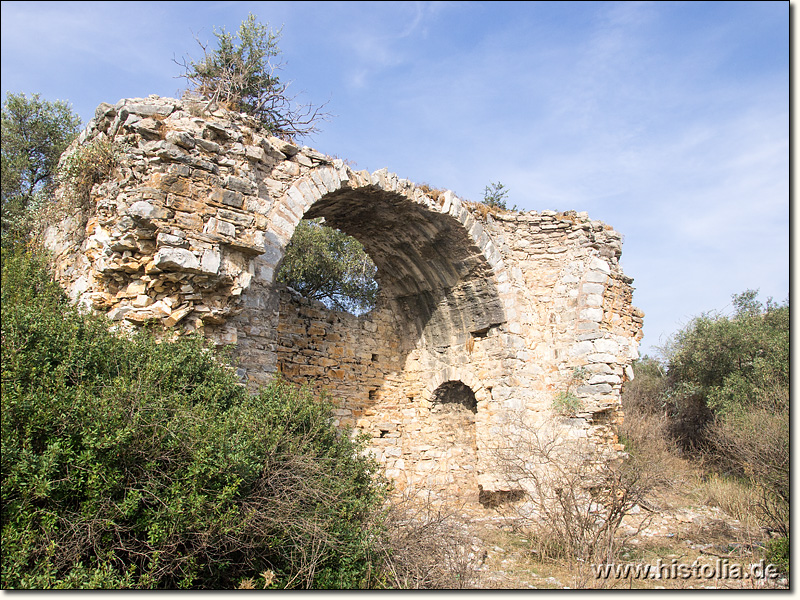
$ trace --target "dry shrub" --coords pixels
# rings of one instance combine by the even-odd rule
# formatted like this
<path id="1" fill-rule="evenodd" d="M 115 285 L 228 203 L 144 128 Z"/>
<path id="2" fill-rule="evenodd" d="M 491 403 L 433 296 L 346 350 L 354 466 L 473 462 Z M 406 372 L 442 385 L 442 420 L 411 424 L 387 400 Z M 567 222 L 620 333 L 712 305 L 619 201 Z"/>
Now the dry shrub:
<path id="1" fill-rule="evenodd" d="M 573 574 L 573 585 L 581 587 L 592 582 L 591 564 L 614 562 L 621 544 L 619 528 L 623 518 L 632 508 L 646 499 L 654 489 L 665 485 L 669 478 L 667 470 L 652 463 L 652 458 L 645 454 L 631 454 L 624 460 L 598 454 L 599 449 L 585 440 L 565 439 L 564 431 L 547 424 L 535 425 L 519 414 L 514 416 L 504 436 L 507 445 L 493 450 L 496 468 L 509 488 L 525 492 L 523 500 L 505 508 L 516 513 L 518 523 L 531 533 L 540 557 L 566 560 Z"/>
<path id="2" fill-rule="evenodd" d="M 629 456 L 629 463 L 648 470 L 648 479 L 653 482 L 648 500 L 657 502 L 659 493 L 677 488 L 691 477 L 692 470 L 686 462 L 679 457 L 679 452 L 669 435 L 669 425 L 667 417 L 662 414 L 650 413 L 636 409 L 626 410 L 624 421 L 618 427 L 619 438 Z"/>
<path id="3" fill-rule="evenodd" d="M 462 589 L 475 587 L 483 559 L 482 554 L 475 550 L 475 541 L 468 531 L 469 521 L 456 509 L 446 508 L 446 503 L 432 502 L 429 495 L 413 491 L 409 491 L 393 499 L 389 507 L 385 523 L 386 533 L 382 552 L 384 585 L 389 588 L 412 589 Z"/>
<path id="4" fill-rule="evenodd" d="M 751 484 L 745 480 L 722 476 L 712 473 L 707 476 L 701 478 L 696 487 L 696 494 L 700 502 L 706 505 L 718 507 L 728 515 L 739 521 L 747 527 L 755 527 L 758 523 L 754 511 L 754 502 L 757 496 L 757 492 Z"/>
<path id="5" fill-rule="evenodd" d="M 790 448 L 789 388 L 776 385 L 765 394 L 761 402 L 755 407 L 718 416 L 709 427 L 709 436 L 713 443 L 716 461 L 721 470 L 745 477 L 753 482 L 754 490 L 752 506 L 758 519 L 766 529 L 784 536 L 789 535 Z"/>

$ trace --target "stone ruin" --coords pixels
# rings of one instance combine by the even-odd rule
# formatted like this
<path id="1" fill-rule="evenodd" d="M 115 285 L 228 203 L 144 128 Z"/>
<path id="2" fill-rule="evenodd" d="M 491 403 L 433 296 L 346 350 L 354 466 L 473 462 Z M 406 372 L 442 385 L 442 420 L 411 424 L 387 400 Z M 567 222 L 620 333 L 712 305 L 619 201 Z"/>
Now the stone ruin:
<path id="1" fill-rule="evenodd" d="M 114 172 L 93 185 L 81 202 L 68 201 L 75 191 L 64 185 L 58 192 L 67 215 L 44 232 L 45 244 L 55 256 L 57 276 L 74 300 L 104 314 L 124 328 L 155 322 L 175 335 L 199 331 L 219 345 L 233 345 L 239 378 L 255 388 L 279 373 L 287 380 L 326 390 L 336 402 L 335 422 L 364 431 L 371 439 L 371 449 L 398 490 L 422 489 L 435 498 L 449 497 L 474 506 L 515 495 L 492 460 L 492 450 L 503 444 L 510 414 L 522 414 L 530 421 L 559 427 L 565 438 L 588 442 L 603 461 L 622 452 L 614 429 L 621 420 L 620 391 L 636 357 L 644 314 L 632 306 L 632 281 L 620 269 L 621 237 L 614 229 L 579 212 L 504 212 L 461 200 L 454 193 L 418 185 L 382 169 L 373 173 L 354 170 L 343 161 L 269 135 L 253 118 L 199 102 L 152 97 L 99 105 L 94 118 L 65 155 L 100 142 L 122 153 Z M 275 280 L 285 249 L 300 219 L 318 217 L 359 240 L 376 264 L 379 298 L 375 310 L 355 317 L 301 297 Z M 566 417 L 553 407 L 556 396 L 568 392 L 580 405 Z"/>

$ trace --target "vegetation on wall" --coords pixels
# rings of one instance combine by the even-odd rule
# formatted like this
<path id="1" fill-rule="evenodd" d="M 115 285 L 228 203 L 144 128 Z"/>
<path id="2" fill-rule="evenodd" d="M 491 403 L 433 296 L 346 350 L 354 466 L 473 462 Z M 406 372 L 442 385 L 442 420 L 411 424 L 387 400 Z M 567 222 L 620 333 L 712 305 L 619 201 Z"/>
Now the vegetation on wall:
<path id="1" fill-rule="evenodd" d="M 178 64 L 185 70 L 182 76 L 189 82 L 193 91 L 212 103 L 225 103 L 230 109 L 247 113 L 255 117 L 274 135 L 287 138 L 308 135 L 316 131 L 319 122 L 328 116 L 319 108 L 309 104 L 298 103 L 296 97 L 290 96 L 288 90 L 289 84 L 280 80 L 277 73 L 281 68 L 279 43 L 281 31 L 275 31 L 257 21 L 255 16 L 251 14 L 241 24 L 235 35 L 223 29 L 214 31 L 216 48 L 198 41 L 203 53 L 203 58 L 197 61 L 185 59 Z"/>

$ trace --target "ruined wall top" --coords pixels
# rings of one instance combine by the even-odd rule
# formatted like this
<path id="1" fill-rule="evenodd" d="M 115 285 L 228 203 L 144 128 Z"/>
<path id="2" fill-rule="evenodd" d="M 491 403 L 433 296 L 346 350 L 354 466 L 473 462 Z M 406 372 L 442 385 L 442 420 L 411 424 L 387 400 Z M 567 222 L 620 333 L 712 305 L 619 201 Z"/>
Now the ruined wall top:
<path id="1" fill-rule="evenodd" d="M 418 326 L 424 330 L 443 291 L 466 285 L 462 295 L 487 299 L 462 312 L 473 330 L 504 319 L 482 277 L 472 277 L 464 285 L 464 274 L 500 275 L 507 268 L 496 242 L 504 223 L 519 229 L 519 240 L 534 231 L 578 232 L 614 270 L 621 250 L 621 236 L 603 223 L 589 220 L 585 213 L 488 213 L 449 192 L 416 185 L 383 169 L 372 173 L 353 170 L 342 161 L 271 135 L 252 118 L 198 100 L 151 97 L 99 105 L 95 116 L 66 154 L 97 143 L 111 145 L 121 158 L 112 176 L 94 185 L 85 204 L 47 232 L 46 243 L 57 255 L 61 278 L 75 299 L 108 313 L 111 318 L 138 325 L 153 320 L 188 331 L 207 325 L 219 325 L 243 309 L 243 293 L 257 282 L 271 286 L 284 248 L 300 218 L 323 215 L 329 223 L 360 239 L 378 267 L 378 280 L 385 295 L 408 304 L 407 309 L 418 314 Z M 638 314 L 629 311 L 624 320 L 635 336 Z M 439 322 L 438 334 L 451 325 Z"/>

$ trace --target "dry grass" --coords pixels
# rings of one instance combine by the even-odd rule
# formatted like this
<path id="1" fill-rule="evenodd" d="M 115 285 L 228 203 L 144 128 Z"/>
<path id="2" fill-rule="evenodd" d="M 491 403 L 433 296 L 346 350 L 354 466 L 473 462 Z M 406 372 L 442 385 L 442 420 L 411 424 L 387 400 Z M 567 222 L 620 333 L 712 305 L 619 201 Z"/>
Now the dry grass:
<path id="1" fill-rule="evenodd" d="M 749 529 L 759 529 L 759 523 L 754 510 L 754 506 L 758 493 L 750 483 L 732 478 L 721 477 L 715 473 L 705 477 L 698 475 L 694 481 L 694 489 L 689 490 L 689 497 L 693 499 L 698 503 L 705 506 L 718 507 L 728 515 L 737 520 Z"/>

